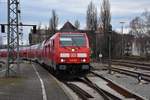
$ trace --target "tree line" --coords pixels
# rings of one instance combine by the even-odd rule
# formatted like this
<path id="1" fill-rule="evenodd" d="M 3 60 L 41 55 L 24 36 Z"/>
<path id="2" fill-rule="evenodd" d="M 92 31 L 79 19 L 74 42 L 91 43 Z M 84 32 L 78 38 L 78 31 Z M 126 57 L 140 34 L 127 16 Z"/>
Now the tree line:
<path id="1" fill-rule="evenodd" d="M 95 36 L 95 38 L 91 41 L 89 42 L 93 43 L 94 44 L 91 44 L 95 46 L 92 46 L 91 50 L 93 51 L 93 54 L 95 58 L 98 57 L 98 54 L 101 53 L 105 56 L 108 56 L 108 34 L 110 29 L 109 29 L 111 24 L 110 23 L 111 21 L 110 6 L 109 0 L 103 0 L 103 1 L 100 8 L 97 8 L 100 9 L 100 15 L 97 14 L 97 9 L 95 5 L 92 1 L 91 1 L 87 7 L 86 14 L 86 28 L 83 30 L 88 30 L 86 31 L 90 33 L 90 34 Z M 56 10 L 53 9 L 51 12 L 51 16 L 49 21 L 48 34 L 54 34 L 56 31 L 58 26 L 59 18 L 57 12 L 56 14 Z M 74 23 L 74 26 L 78 29 L 80 28 L 80 24 L 79 20 L 76 19 Z M 104 34 L 104 37 L 103 38 L 99 37 L 98 33 L 96 33 L 96 31 L 100 31 L 99 32 Z M 40 28 L 41 27 L 37 28 L 40 29 Z"/>
<path id="2" fill-rule="evenodd" d="M 150 45 L 150 44 L 147 40 L 150 34 L 150 12 L 148 11 L 143 12 L 141 15 L 142 16 L 138 16 L 131 20 L 130 25 L 130 30 L 129 34 L 125 35 L 120 34 L 114 31 L 112 31 L 111 18 L 111 8 L 109 0 L 103 0 L 101 5 L 100 8 L 97 8 L 93 2 L 91 1 L 87 7 L 86 14 L 86 26 L 85 30 L 93 35 L 95 35 L 95 39 L 92 41 L 91 41 L 93 44 L 94 45 L 92 49 L 94 58 L 98 58 L 98 56 L 100 53 L 105 57 L 107 58 L 109 55 L 108 56 L 109 44 L 109 36 L 111 36 L 111 56 L 114 58 L 120 57 L 122 56 L 122 52 L 124 52 L 124 56 L 125 55 L 129 55 L 131 50 L 129 50 L 129 47 L 131 47 L 133 41 L 132 40 L 136 38 L 136 39 L 139 43 L 141 51 L 141 52 L 145 52 L 148 53 L 148 46 L 146 45 Z M 52 33 L 53 35 L 56 31 L 59 23 L 59 18 L 57 13 L 56 10 L 53 9 L 51 12 L 51 16 L 49 22 L 48 33 Z M 78 29 L 80 28 L 80 23 L 78 19 L 77 18 L 74 22 L 74 26 Z M 98 9 L 100 9 L 100 15 L 98 15 L 97 10 Z M 124 37 L 123 41 L 122 42 L 122 37 Z M 125 49 L 127 53 L 128 54 L 125 54 Z"/>
<path id="3" fill-rule="evenodd" d="M 107 31 L 108 30 L 108 26 L 110 25 L 111 18 L 110 9 L 110 5 L 109 0 L 103 0 L 103 2 L 101 6 L 101 13 L 99 19 L 97 13 L 97 9 L 95 5 L 92 1 L 90 2 L 87 8 L 86 15 L 86 28 L 87 30 L 91 30 L 95 31 L 99 29 L 103 29 L 103 31 Z M 49 21 L 49 29 L 53 31 L 57 30 L 59 18 L 57 13 L 55 12 L 57 11 L 53 9 L 51 12 L 51 17 Z M 80 28 L 80 24 L 79 20 L 76 19 L 74 23 L 74 25 L 76 28 Z"/>

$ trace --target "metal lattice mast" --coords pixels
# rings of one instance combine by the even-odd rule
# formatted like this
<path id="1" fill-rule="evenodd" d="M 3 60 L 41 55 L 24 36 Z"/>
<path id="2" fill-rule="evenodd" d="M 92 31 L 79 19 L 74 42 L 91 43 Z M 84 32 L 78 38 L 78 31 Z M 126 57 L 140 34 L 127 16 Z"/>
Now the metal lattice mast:
<path id="1" fill-rule="evenodd" d="M 18 71 L 16 72 L 19 72 L 19 18 L 20 10 L 18 9 L 19 3 L 19 1 L 17 0 L 8 0 L 8 28 L 7 32 L 8 30 L 7 39 L 8 52 L 7 61 L 7 68 L 6 75 L 9 76 L 11 70 L 10 66 L 15 62 L 16 62 Z"/>
<path id="2" fill-rule="evenodd" d="M 19 4 L 18 8 L 19 10 L 20 8 L 19 13 L 20 11 L 19 16 L 20 25 L 19 30 L 19 34 L 21 45 L 23 45 L 23 25 L 21 21 L 22 21 L 21 16 L 21 4 Z M 19 1 L 20 3 L 20 0 Z"/>

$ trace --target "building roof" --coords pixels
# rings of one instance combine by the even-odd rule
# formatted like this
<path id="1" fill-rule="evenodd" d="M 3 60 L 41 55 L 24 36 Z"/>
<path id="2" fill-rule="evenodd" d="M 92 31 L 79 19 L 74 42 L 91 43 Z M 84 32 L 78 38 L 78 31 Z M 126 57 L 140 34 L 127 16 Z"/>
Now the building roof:
<path id="1" fill-rule="evenodd" d="M 67 32 L 70 31 L 68 32 L 73 31 L 78 31 L 78 29 L 74 26 L 68 21 L 67 21 L 60 30 L 62 33 L 62 31 L 65 32 L 63 31 Z"/>

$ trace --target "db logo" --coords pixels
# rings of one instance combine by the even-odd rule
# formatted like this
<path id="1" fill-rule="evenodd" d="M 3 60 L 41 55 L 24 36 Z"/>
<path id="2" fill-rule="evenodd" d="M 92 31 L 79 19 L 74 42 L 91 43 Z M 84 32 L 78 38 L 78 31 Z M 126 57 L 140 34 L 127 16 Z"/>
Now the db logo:
<path id="1" fill-rule="evenodd" d="M 76 57 L 76 53 L 71 53 L 71 57 Z"/>

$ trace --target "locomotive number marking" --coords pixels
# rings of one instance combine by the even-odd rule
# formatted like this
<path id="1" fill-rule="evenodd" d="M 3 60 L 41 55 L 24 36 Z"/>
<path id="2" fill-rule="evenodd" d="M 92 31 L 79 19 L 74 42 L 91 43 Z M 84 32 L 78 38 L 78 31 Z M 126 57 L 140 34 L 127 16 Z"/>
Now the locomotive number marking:
<path id="1" fill-rule="evenodd" d="M 77 59 L 69 59 L 70 62 L 77 62 Z"/>

